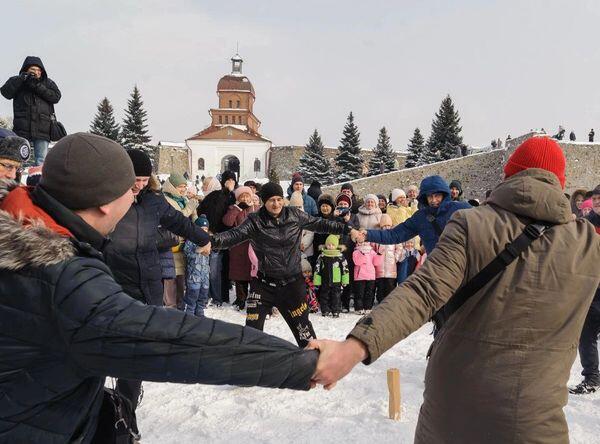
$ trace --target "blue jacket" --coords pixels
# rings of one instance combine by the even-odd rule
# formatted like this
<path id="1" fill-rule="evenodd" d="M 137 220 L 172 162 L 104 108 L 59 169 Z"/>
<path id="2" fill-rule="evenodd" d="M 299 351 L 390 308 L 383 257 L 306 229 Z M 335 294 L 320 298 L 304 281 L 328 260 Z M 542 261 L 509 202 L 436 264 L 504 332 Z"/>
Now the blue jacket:
<path id="1" fill-rule="evenodd" d="M 420 193 L 418 197 L 419 205 L 419 210 L 410 218 L 390 230 L 368 230 L 367 241 L 383 244 L 395 244 L 408 241 L 416 236 L 420 236 L 425 248 L 426 252 L 429 253 L 434 249 L 438 241 L 439 237 L 432 223 L 428 219 L 429 216 L 433 216 L 442 231 L 455 211 L 463 209 L 467 209 L 472 207 L 466 202 L 462 201 L 452 201 L 448 184 L 438 175 L 426 177 L 421 183 L 420 188 Z M 444 199 L 438 208 L 429 207 L 427 203 L 427 194 L 444 193 Z"/>
<path id="2" fill-rule="evenodd" d="M 318 210 L 317 205 L 314 199 L 306 193 L 306 192 L 303 188 L 302 192 L 304 208 L 304 211 L 308 214 L 312 216 L 318 216 Z M 287 190 L 287 196 L 289 200 L 293 191 L 291 184 Z"/>
<path id="3" fill-rule="evenodd" d="M 186 257 L 187 264 L 186 265 L 186 281 L 188 284 L 200 284 L 201 288 L 209 288 L 209 276 L 210 270 L 209 261 L 209 257 L 196 252 L 198 245 L 190 240 L 186 240 L 184 244 L 183 250 Z"/>

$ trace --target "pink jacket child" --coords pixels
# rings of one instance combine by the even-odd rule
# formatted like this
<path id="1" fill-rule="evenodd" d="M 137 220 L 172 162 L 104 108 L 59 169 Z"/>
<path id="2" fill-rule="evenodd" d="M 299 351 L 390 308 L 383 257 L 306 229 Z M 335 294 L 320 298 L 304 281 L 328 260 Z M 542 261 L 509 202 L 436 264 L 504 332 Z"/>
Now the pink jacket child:
<path id="1" fill-rule="evenodd" d="M 354 272 L 354 281 L 367 280 L 376 280 L 376 267 L 380 267 L 382 264 L 383 258 L 373 249 L 371 244 L 364 242 L 363 243 L 357 244 L 353 253 L 353 261 L 355 265 Z"/>
<path id="2" fill-rule="evenodd" d="M 381 259 L 381 263 L 375 266 L 376 270 L 376 278 L 391 278 L 396 279 L 397 275 L 397 263 L 401 258 L 403 249 L 402 244 L 390 245 L 374 244 L 375 250 L 379 255 Z"/>

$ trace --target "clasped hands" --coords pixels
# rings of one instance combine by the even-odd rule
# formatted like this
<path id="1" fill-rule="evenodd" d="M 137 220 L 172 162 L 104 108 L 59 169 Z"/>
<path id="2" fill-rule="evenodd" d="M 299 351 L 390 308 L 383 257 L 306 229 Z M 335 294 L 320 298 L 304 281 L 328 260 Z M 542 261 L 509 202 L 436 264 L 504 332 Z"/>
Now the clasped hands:
<path id="1" fill-rule="evenodd" d="M 206 256 L 210 255 L 211 251 L 211 244 L 209 241 L 207 244 L 201 247 L 197 247 L 196 252 L 202 255 Z"/>
<path id="2" fill-rule="evenodd" d="M 323 385 L 326 390 L 330 390 L 335 387 L 336 383 L 345 376 L 359 363 L 368 358 L 368 352 L 365 344 L 354 338 L 350 337 L 344 341 L 324 340 L 312 340 L 305 349 L 312 349 L 319 350 L 319 357 L 315 373 L 311 380 L 311 388 L 315 388 L 317 384 Z"/>
<path id="3" fill-rule="evenodd" d="M 351 228 L 350 234 L 352 241 L 356 243 L 361 243 L 366 241 L 367 236 L 367 232 L 364 228 L 360 228 L 359 230 L 353 228 L 352 230 Z"/>

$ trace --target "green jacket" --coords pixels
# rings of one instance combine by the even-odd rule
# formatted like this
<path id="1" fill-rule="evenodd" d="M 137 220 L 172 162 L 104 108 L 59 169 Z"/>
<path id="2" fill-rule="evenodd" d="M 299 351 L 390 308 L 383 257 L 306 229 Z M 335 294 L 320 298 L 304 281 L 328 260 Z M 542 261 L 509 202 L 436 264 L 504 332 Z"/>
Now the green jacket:
<path id="1" fill-rule="evenodd" d="M 325 249 L 319 256 L 317 260 L 313 282 L 315 286 L 331 286 L 335 285 L 342 286 L 348 285 L 350 276 L 347 262 L 340 249 L 332 250 Z"/>

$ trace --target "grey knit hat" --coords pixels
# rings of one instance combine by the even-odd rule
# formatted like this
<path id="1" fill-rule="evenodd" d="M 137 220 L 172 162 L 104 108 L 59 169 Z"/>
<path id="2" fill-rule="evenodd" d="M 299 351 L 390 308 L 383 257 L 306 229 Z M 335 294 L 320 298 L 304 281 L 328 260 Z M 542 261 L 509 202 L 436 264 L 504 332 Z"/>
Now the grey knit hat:
<path id="1" fill-rule="evenodd" d="M 18 162 L 23 162 L 27 160 L 31 153 L 30 143 L 25 139 L 16 135 L 14 132 L 6 129 L 0 129 L 0 159 L 6 159 Z"/>
<path id="2" fill-rule="evenodd" d="M 123 147 L 117 143 L 107 138 L 89 133 L 74 133 L 61 139 L 53 148 L 49 150 L 43 165 L 42 178 L 39 184 L 43 189 L 69 209 L 76 210 L 97 207 L 111 202 L 120 197 L 134 184 L 136 179 L 131 159 Z"/>

